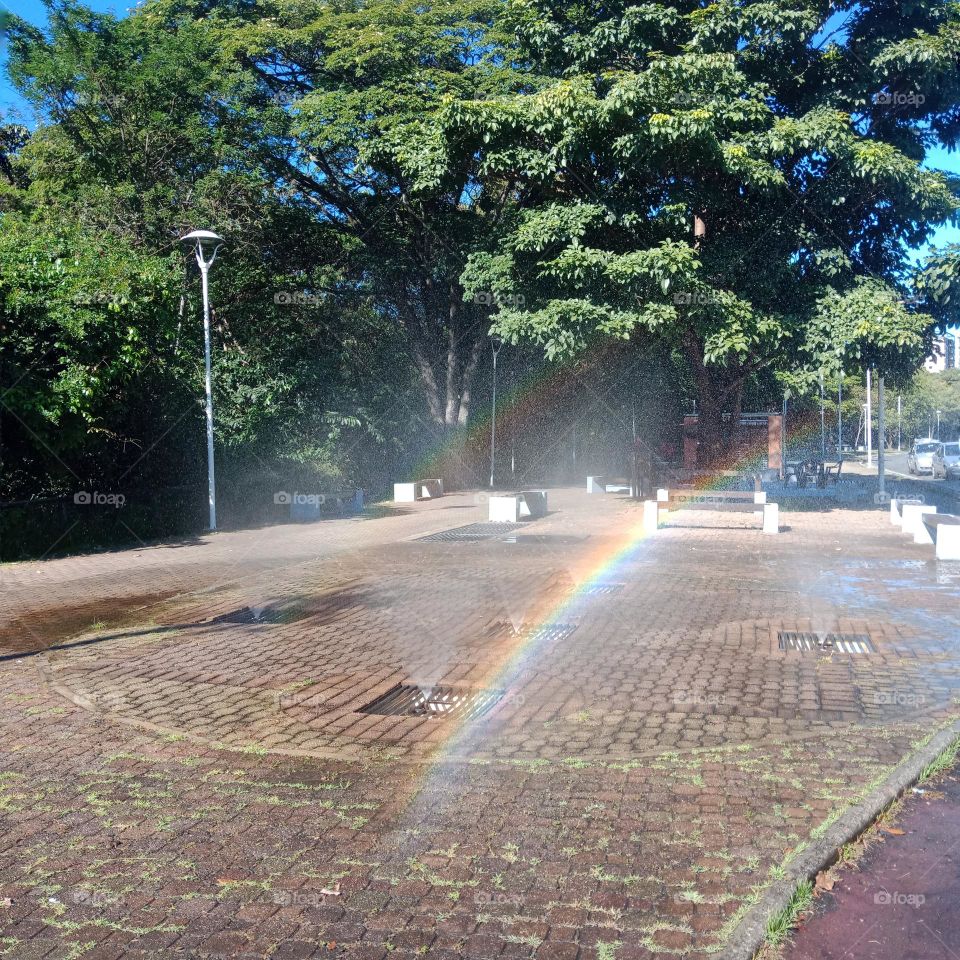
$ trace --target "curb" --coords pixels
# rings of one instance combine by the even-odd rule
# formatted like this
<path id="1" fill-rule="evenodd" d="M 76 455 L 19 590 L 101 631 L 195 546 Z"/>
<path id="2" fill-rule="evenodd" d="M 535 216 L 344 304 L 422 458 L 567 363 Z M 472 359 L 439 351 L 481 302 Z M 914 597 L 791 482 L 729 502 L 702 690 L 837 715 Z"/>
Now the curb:
<path id="1" fill-rule="evenodd" d="M 898 765 L 884 783 L 856 805 L 848 809 L 829 829 L 786 868 L 786 876 L 769 887 L 756 904 L 748 911 L 723 949 L 716 954 L 717 960 L 751 960 L 766 942 L 766 928 L 769 921 L 786 907 L 799 883 L 805 880 L 813 880 L 820 871 L 834 862 L 841 847 L 865 831 L 889 805 L 918 780 L 924 769 L 960 735 L 960 718 L 935 735 L 927 744 Z"/>

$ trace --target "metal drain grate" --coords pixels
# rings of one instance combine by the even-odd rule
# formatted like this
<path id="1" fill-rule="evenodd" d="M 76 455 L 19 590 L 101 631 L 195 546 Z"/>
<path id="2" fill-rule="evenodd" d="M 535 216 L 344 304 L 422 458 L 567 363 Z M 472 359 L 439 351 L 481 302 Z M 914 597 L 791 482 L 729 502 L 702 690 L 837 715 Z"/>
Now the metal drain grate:
<path id="1" fill-rule="evenodd" d="M 409 684 L 398 684 L 386 693 L 360 709 L 361 713 L 389 716 L 408 716 L 438 718 L 454 716 L 469 718 L 475 718 L 484 714 L 503 698 L 504 690 L 473 690 L 443 686 L 430 688 Z"/>
<path id="2" fill-rule="evenodd" d="M 777 633 L 779 650 L 787 651 L 792 650 L 803 652 L 813 651 L 820 652 L 836 652 L 850 654 L 867 654 L 874 653 L 875 649 L 868 634 L 819 633 L 782 631 Z"/>
<path id="3" fill-rule="evenodd" d="M 614 594 L 619 592 L 624 588 L 625 584 L 621 583 L 601 583 L 594 584 L 586 588 L 582 591 L 583 595 L 588 596 L 604 596 Z"/>
<path id="4" fill-rule="evenodd" d="M 522 627 L 514 633 L 514 637 L 522 637 L 524 641 L 532 644 L 555 643 L 567 638 L 576 630 L 577 624 L 555 623 L 542 626 L 530 627 Z"/>
<path id="5" fill-rule="evenodd" d="M 579 544 L 588 539 L 590 535 L 584 535 L 516 534 L 504 537 L 504 542 L 509 543 L 548 545 L 560 545 Z"/>
<path id="6" fill-rule="evenodd" d="M 472 542 L 499 537 L 512 532 L 520 528 L 523 524 L 506 522 L 479 522 L 448 530 L 442 531 L 418 538 L 418 542 Z"/>
<path id="7" fill-rule="evenodd" d="M 213 618 L 209 622 L 213 624 L 221 624 L 225 623 L 246 625 L 263 624 L 278 624 L 289 623 L 302 618 L 307 614 L 298 606 L 275 606 L 253 607 L 247 606 Z"/>

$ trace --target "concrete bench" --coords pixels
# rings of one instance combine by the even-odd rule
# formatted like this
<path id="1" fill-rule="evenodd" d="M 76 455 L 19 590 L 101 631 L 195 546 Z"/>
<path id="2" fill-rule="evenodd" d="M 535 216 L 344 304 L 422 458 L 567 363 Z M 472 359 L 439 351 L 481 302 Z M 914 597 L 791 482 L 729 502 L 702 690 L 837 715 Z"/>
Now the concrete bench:
<path id="1" fill-rule="evenodd" d="M 904 503 L 902 510 L 902 533 L 912 536 L 915 543 L 933 543 L 924 530 L 923 517 L 928 514 L 937 514 L 937 506 L 915 503 Z"/>
<path id="2" fill-rule="evenodd" d="M 895 497 L 890 499 L 890 520 L 892 524 L 902 527 L 903 523 L 902 511 L 904 506 L 908 504 L 918 505 L 923 503 L 922 498 L 915 498 Z"/>
<path id="3" fill-rule="evenodd" d="M 960 515 L 944 514 L 927 514 L 922 516 L 922 525 L 928 542 L 935 544 L 935 555 L 938 559 L 951 560 L 960 560 Z"/>
<path id="4" fill-rule="evenodd" d="M 319 519 L 325 509 L 330 510 L 349 510 L 353 512 L 362 512 L 364 508 L 364 491 L 360 487 L 352 492 L 309 494 L 303 494 L 297 493 L 284 495 L 290 505 L 290 518 L 294 521 L 307 521 Z"/>
<path id="5" fill-rule="evenodd" d="M 417 500 L 438 498 L 443 496 L 443 479 L 425 479 L 407 483 L 394 483 L 394 502 L 399 503 L 417 502 Z"/>
<path id="6" fill-rule="evenodd" d="M 693 510 L 750 513 L 762 520 L 762 530 L 764 534 L 779 534 L 779 506 L 775 503 L 767 503 L 765 491 L 708 491 L 659 489 L 657 493 L 657 500 L 644 501 L 644 532 L 654 532 L 660 527 L 660 510 Z"/>
<path id="7" fill-rule="evenodd" d="M 615 480 L 610 480 L 604 476 L 589 476 L 587 479 L 587 492 L 591 494 L 596 493 L 626 493 L 632 496 L 634 490 L 633 486 L 629 481 Z"/>
<path id="8" fill-rule="evenodd" d="M 547 514 L 547 490 L 539 491 L 526 491 L 504 495 L 493 495 L 489 497 L 489 522 L 499 522 L 516 523 L 523 519 L 536 519 Z"/>
<path id="9" fill-rule="evenodd" d="M 657 501 L 670 503 L 679 506 L 704 509 L 735 509 L 738 504 L 762 505 L 766 503 L 766 492 L 761 490 L 743 491 L 680 489 L 666 489 L 662 488 L 657 490 Z"/>

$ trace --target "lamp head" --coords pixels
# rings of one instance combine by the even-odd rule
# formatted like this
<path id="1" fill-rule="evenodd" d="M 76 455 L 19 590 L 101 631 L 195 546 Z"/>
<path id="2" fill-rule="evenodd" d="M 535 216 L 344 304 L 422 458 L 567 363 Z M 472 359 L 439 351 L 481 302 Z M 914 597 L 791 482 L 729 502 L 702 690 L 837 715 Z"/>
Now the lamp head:
<path id="1" fill-rule="evenodd" d="M 213 263 L 219 249 L 225 242 L 222 237 L 209 230 L 194 230 L 180 238 L 181 243 L 193 245 L 198 261 L 202 267 L 208 267 Z M 207 249 L 211 251 L 208 259 L 204 260 L 204 254 Z"/>

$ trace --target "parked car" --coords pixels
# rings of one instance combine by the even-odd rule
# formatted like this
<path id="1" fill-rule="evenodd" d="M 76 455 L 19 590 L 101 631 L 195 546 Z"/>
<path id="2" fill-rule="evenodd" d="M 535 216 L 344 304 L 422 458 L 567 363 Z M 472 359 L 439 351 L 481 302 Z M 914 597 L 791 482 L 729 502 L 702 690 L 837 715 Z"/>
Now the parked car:
<path id="1" fill-rule="evenodd" d="M 932 472 L 935 478 L 952 479 L 960 476 L 960 442 L 951 442 L 947 443 L 941 443 L 933 458 Z"/>
<path id="2" fill-rule="evenodd" d="M 933 457 L 942 444 L 931 438 L 915 439 L 907 456 L 908 473 L 912 474 L 933 473 Z"/>

